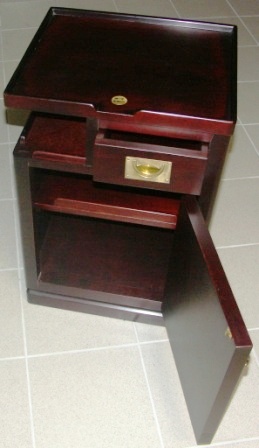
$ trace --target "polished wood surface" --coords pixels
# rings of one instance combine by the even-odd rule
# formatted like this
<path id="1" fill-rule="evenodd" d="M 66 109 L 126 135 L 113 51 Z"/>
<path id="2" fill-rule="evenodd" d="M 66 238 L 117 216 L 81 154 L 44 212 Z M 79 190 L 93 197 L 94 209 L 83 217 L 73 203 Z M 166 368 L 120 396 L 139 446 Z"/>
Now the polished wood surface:
<path id="1" fill-rule="evenodd" d="M 208 143 L 203 143 L 199 141 L 184 140 L 151 136 L 144 134 L 125 133 L 107 130 L 100 130 L 96 137 L 93 160 L 93 179 L 100 182 L 105 182 L 120 185 L 124 185 L 178 193 L 200 194 L 208 157 Z M 167 183 L 157 182 L 151 180 L 150 178 L 148 182 L 140 178 L 134 180 L 128 179 L 125 175 L 125 163 L 126 157 L 149 159 L 151 164 L 153 159 L 172 163 L 172 169 L 171 174 Z"/>
<path id="2" fill-rule="evenodd" d="M 198 443 L 205 444 L 210 443 L 224 413 L 251 350 L 252 344 L 247 330 L 227 280 L 211 238 L 196 200 L 190 196 L 183 199 L 179 215 L 178 224 L 175 235 L 163 307 L 166 326 L 177 366 L 180 379 L 196 437 Z"/>
<path id="3" fill-rule="evenodd" d="M 57 8 L 51 8 L 5 90 L 6 106 L 33 110 L 14 151 L 28 301 L 35 303 L 67 309 L 166 325 L 190 415 L 198 443 L 210 443 L 251 350 L 251 342 L 205 223 L 209 219 L 228 145 L 236 120 L 236 26 Z M 129 156 L 172 163 L 172 176 L 169 182 L 126 178 L 125 162 Z M 124 96 L 124 104 L 116 105 L 110 100 L 114 97 Z"/>
<path id="4" fill-rule="evenodd" d="M 155 227 L 174 229 L 176 225 L 179 206 L 179 198 L 166 195 L 158 195 L 153 192 L 147 192 L 140 190 L 121 189 L 104 184 L 93 183 L 92 179 L 83 175 L 68 173 L 57 172 L 52 170 L 42 170 L 36 169 L 31 171 L 32 187 L 32 202 L 33 206 L 47 211 L 63 213 L 69 213 L 73 215 L 90 216 L 97 218 L 115 221 L 128 222 Z"/>
<path id="5" fill-rule="evenodd" d="M 5 91 L 5 101 L 8 106 L 85 116 L 94 116 L 100 118 L 104 115 L 112 116 L 116 119 L 134 117 L 134 121 L 150 122 L 150 120 L 158 124 L 173 123 L 176 116 L 187 127 L 194 123 L 197 129 L 221 127 L 223 132 L 231 132 L 236 118 L 235 90 L 236 86 L 236 65 L 235 60 L 236 30 L 235 26 L 209 24 L 176 20 L 118 14 L 81 11 L 52 7 L 35 37 L 17 71 Z M 112 98 L 119 95 L 126 98 L 126 104 L 117 106 L 112 103 Z"/>

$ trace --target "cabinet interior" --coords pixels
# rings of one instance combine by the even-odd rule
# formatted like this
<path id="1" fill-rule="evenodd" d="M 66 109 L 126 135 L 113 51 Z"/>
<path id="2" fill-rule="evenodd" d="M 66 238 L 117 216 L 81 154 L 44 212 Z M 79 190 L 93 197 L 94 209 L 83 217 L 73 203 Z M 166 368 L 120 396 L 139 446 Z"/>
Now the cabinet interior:
<path id="1" fill-rule="evenodd" d="M 40 168 L 30 168 L 30 175 L 37 265 L 39 282 L 87 290 L 96 290 L 106 293 L 138 298 L 143 308 L 150 308 L 150 300 L 154 302 L 151 307 L 160 312 L 173 239 L 173 229 L 176 227 L 180 195 L 123 187 L 112 187 L 93 182 L 91 176 Z"/>

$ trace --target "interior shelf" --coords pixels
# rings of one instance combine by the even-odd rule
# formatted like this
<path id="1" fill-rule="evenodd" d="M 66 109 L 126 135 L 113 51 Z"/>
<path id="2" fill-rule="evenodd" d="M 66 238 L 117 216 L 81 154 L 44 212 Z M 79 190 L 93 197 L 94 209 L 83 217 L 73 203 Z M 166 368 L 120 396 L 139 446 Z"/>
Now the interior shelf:
<path id="1" fill-rule="evenodd" d="M 179 206 L 179 199 L 175 196 L 153 192 L 148 192 L 141 190 L 113 187 L 93 182 L 91 177 L 72 173 L 64 173 L 50 170 L 38 169 L 32 169 L 31 176 L 33 196 L 33 206 L 48 211 L 93 217 L 103 219 L 117 221 L 128 222 L 163 228 L 174 229 L 176 225 Z"/>
<path id="2" fill-rule="evenodd" d="M 37 113 L 32 113 L 29 121 L 23 133 L 18 146 L 17 151 L 21 149 L 25 149 L 30 152 L 32 158 L 51 161 L 77 164 L 81 165 L 86 163 L 86 150 L 87 132 L 86 119 L 77 117 L 61 116 Z"/>
<path id="3" fill-rule="evenodd" d="M 174 232 L 167 230 L 125 223 L 111 222 L 102 220 L 68 215 L 52 214 L 40 211 L 34 213 L 46 213 L 48 221 L 39 253 L 39 281 L 87 290 L 103 291 L 102 300 L 105 300 L 105 293 L 115 294 L 140 298 L 139 307 L 153 308 L 160 311 Z M 157 303 L 150 305 L 150 301 L 157 301 Z"/>

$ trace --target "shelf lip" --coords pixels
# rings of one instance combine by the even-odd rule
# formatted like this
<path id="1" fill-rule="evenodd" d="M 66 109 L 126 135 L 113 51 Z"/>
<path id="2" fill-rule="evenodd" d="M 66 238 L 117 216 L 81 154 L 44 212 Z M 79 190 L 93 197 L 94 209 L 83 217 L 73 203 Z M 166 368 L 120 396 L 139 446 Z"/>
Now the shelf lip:
<path id="1" fill-rule="evenodd" d="M 119 122 L 123 124 L 136 125 L 152 125 L 162 127 L 175 127 L 188 130 L 212 133 L 222 135 L 232 135 L 236 124 L 236 119 L 234 116 L 231 120 L 197 116 L 170 113 L 147 110 L 140 110 L 132 114 L 108 112 L 95 109 L 94 105 L 83 102 L 69 101 L 54 99 L 42 98 L 12 94 L 6 90 L 4 94 L 4 101 L 6 106 L 10 108 L 32 110 L 39 112 L 54 114 L 69 115 L 76 117 L 91 118 L 95 118 L 98 120 L 103 120 L 115 123 Z"/>
<path id="2" fill-rule="evenodd" d="M 177 216 L 174 214 L 169 214 L 146 210 L 140 210 L 119 206 L 115 206 L 107 204 L 97 204 L 99 203 L 81 201 L 63 198 L 57 198 L 52 205 L 35 201 L 33 205 L 36 208 L 47 211 L 96 218 L 121 222 L 127 222 L 129 223 L 174 230 L 176 228 L 177 220 Z"/>

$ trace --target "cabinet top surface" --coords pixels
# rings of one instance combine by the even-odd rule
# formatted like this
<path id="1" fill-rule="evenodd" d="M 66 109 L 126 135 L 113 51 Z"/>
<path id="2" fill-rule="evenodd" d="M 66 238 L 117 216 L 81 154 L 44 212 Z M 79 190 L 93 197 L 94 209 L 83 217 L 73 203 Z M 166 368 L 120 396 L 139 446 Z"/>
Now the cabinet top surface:
<path id="1" fill-rule="evenodd" d="M 7 87 L 5 93 L 5 102 L 7 106 L 85 116 L 107 117 L 113 119 L 133 119 L 145 122 L 153 121 L 158 125 L 166 119 L 170 121 L 170 117 L 180 117 L 184 120 L 195 120 L 221 123 L 223 127 L 236 121 L 236 27 L 231 25 L 221 25 L 202 22 L 187 21 L 121 14 L 106 13 L 60 8 L 51 8 L 40 27 Z"/>

